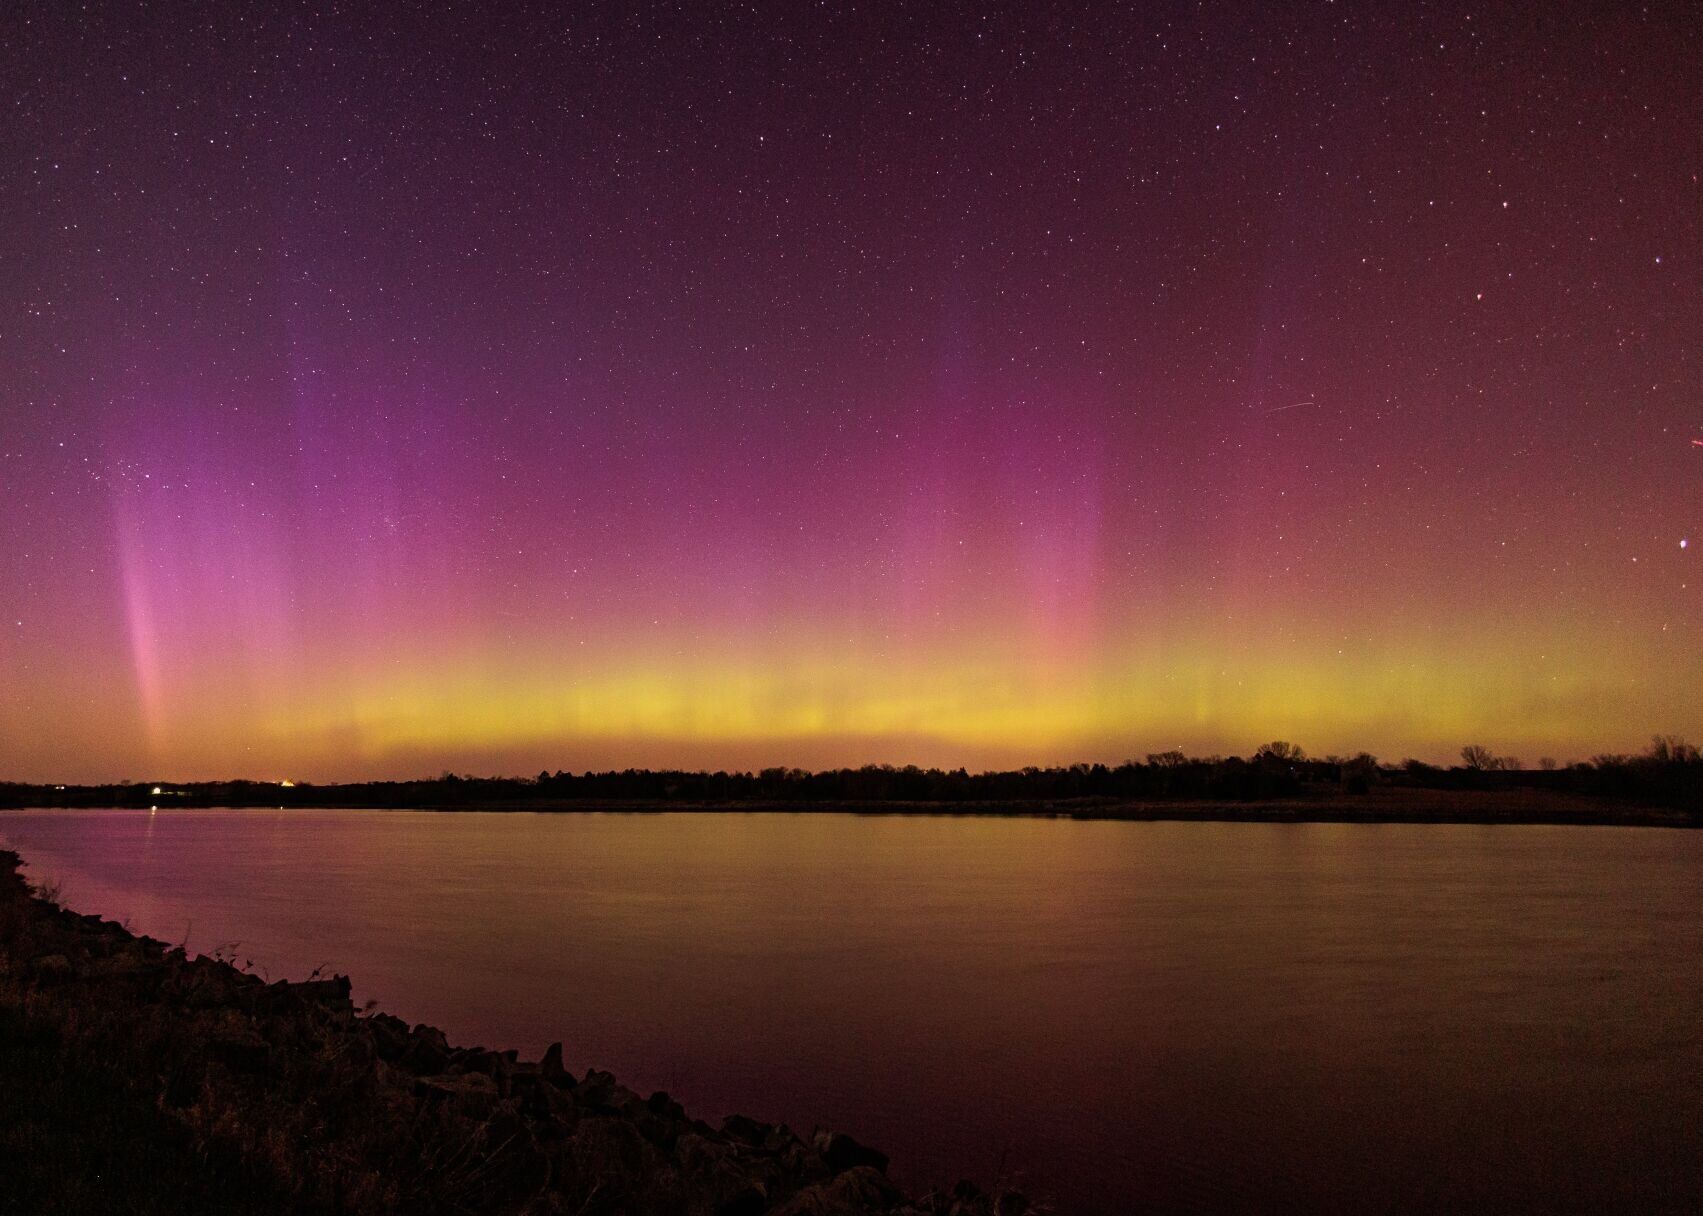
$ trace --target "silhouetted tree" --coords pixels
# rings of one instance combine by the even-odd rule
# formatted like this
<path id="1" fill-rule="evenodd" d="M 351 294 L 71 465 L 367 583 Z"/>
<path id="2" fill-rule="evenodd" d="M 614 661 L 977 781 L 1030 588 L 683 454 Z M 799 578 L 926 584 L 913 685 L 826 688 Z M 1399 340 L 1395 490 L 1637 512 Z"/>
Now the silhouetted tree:
<path id="1" fill-rule="evenodd" d="M 1461 750 L 1460 755 L 1464 765 L 1467 769 L 1477 772 L 1490 771 L 1496 767 L 1496 759 L 1488 748 L 1478 745 L 1466 745 Z"/>
<path id="2" fill-rule="evenodd" d="M 1648 760 L 1656 764 L 1690 764 L 1699 762 L 1700 754 L 1697 748 L 1688 744 L 1681 737 L 1670 735 L 1654 735 L 1652 739 L 1652 746 L 1646 754 Z"/>

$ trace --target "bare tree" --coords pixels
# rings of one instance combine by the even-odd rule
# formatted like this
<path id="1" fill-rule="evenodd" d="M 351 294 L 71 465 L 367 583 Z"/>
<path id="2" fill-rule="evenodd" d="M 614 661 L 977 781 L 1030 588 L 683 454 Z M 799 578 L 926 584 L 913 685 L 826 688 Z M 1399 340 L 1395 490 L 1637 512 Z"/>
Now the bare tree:
<path id="1" fill-rule="evenodd" d="M 1649 760 L 1658 764 L 1693 763 L 1699 760 L 1698 748 L 1688 744 L 1680 736 L 1668 735 L 1655 735 L 1652 739 L 1652 745 L 1647 754 Z"/>
<path id="2" fill-rule="evenodd" d="M 1480 745 L 1467 745 L 1462 748 L 1460 754 L 1465 767 L 1473 771 L 1488 771 L 1497 767 L 1496 758 L 1489 749 Z"/>

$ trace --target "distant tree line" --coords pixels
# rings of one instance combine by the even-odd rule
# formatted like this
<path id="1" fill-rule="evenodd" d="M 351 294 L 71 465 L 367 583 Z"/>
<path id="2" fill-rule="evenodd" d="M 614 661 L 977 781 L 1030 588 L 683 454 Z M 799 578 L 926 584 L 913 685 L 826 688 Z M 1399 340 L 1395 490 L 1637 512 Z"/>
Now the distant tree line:
<path id="1" fill-rule="evenodd" d="M 436 807 L 567 802 L 708 804 L 1065 803 L 1082 800 L 1147 802 L 1196 801 L 1253 802 L 1313 796 L 1364 795 L 1379 787 L 1461 790 L 1523 788 L 1606 797 L 1703 812 L 1703 759 L 1696 748 L 1673 736 L 1657 736 L 1648 750 L 1637 756 L 1606 754 L 1563 767 L 1546 758 L 1534 769 L 1475 744 L 1461 749 L 1461 764 L 1443 768 L 1412 759 L 1389 765 L 1366 753 L 1310 757 L 1297 745 L 1279 740 L 1262 746 L 1250 757 L 1189 756 L 1180 751 L 1149 753 L 1143 760 L 984 772 L 885 765 L 818 771 L 778 767 L 749 772 L 628 769 L 602 772 L 541 772 L 535 777 L 473 777 L 446 772 L 436 778 L 415 781 L 288 785 L 246 781 L 194 783 L 130 782 L 90 786 L 0 784 L 0 805 L 90 806 L 213 805 L 260 806 Z"/>

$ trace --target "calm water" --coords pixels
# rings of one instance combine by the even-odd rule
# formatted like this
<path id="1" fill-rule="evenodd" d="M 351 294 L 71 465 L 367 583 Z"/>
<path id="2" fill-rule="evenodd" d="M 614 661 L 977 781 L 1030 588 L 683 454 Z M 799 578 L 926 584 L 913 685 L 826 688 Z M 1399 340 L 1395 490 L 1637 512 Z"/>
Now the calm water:
<path id="1" fill-rule="evenodd" d="M 447 1029 L 452 1039 L 537 1053 L 560 1037 L 572 1067 L 608 1067 L 635 1089 L 666 1088 L 706 1118 L 731 1112 L 847 1130 L 893 1153 L 895 1173 L 911 1184 L 1017 1174 L 1066 1213 L 1228 1210 L 1703 1210 L 1703 833 L 1636 829 L 1123 823 L 770 815 L 492 815 L 383 812 L 109 811 L 0 813 L 0 835 L 27 857 L 34 877 L 61 880 L 68 903 L 205 952 L 230 942 L 276 979 L 324 967 L 352 974 L 357 998 Z"/>

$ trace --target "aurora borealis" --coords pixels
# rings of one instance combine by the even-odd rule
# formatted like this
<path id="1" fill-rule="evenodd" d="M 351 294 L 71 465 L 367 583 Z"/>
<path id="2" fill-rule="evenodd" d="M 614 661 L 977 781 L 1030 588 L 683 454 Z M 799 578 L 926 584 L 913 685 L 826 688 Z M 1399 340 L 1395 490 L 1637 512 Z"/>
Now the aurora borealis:
<path id="1" fill-rule="evenodd" d="M 1531 759 L 1637 748 L 1654 731 L 1702 736 L 1703 362 L 1703 23 L 1691 7 L 1244 6 L 574 6 L 253 8 L 19 4 L 0 15 L 5 157 L 0 191 L 0 777 L 35 780 L 373 777 L 456 770 L 916 763 L 977 766 L 1121 759 L 1154 750 L 1243 751 L 1266 739 L 1442 760 L 1470 740 Z"/>

